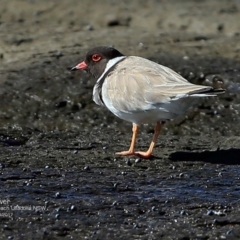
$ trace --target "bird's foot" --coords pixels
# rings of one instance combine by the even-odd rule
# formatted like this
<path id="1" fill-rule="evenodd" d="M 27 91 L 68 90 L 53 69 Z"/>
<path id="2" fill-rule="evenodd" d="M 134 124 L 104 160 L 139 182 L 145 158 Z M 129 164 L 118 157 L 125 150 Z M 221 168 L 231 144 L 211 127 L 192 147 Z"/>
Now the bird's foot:
<path id="1" fill-rule="evenodd" d="M 127 150 L 129 151 L 123 151 L 114 153 L 117 155 L 124 156 L 128 156 L 135 155 L 134 151 L 133 151 Z"/>
<path id="2" fill-rule="evenodd" d="M 152 152 L 148 151 L 145 152 L 141 151 L 136 152 L 132 151 L 128 151 L 130 150 L 127 151 L 117 152 L 114 154 L 121 156 L 136 156 L 146 159 L 150 158 L 152 156 Z"/>
<path id="3" fill-rule="evenodd" d="M 147 159 L 151 157 L 152 156 L 152 152 L 148 151 L 144 152 L 142 151 L 137 151 L 139 152 L 135 152 L 134 155 L 135 155 L 142 158 Z"/>

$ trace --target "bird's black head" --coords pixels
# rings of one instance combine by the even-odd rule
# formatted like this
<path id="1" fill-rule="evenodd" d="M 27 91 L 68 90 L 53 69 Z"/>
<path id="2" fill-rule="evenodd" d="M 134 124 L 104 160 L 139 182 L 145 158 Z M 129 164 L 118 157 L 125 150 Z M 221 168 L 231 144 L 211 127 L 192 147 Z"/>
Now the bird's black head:
<path id="1" fill-rule="evenodd" d="M 105 70 L 108 62 L 113 59 L 115 58 L 125 56 L 113 47 L 101 46 L 92 49 L 86 54 L 85 61 L 84 61 L 80 63 L 75 67 L 71 69 L 74 70 L 79 70 L 77 69 L 85 70 L 91 73 L 95 78 L 99 78 Z"/>

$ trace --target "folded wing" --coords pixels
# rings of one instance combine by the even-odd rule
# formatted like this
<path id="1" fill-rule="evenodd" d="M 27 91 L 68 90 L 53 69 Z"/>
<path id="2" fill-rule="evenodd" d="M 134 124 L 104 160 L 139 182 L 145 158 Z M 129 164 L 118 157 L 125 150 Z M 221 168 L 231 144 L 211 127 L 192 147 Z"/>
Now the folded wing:
<path id="1" fill-rule="evenodd" d="M 175 72 L 168 68 L 140 57 L 127 57 L 124 61 L 119 63 L 116 67 L 105 80 L 106 83 L 103 90 L 105 91 L 104 95 L 109 99 L 111 99 L 113 107 L 124 112 L 129 112 L 155 109 L 161 107 L 165 104 L 170 104 L 170 103 L 184 98 L 195 97 L 215 96 L 217 94 L 212 87 L 192 84 Z M 219 93 L 223 91 L 220 90 Z"/>

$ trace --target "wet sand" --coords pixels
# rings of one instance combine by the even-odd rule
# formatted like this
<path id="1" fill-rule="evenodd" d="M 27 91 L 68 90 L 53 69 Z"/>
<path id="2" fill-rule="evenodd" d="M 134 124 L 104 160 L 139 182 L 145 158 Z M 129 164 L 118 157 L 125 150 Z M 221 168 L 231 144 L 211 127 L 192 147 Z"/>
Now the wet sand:
<path id="1" fill-rule="evenodd" d="M 239 115 L 240 63 L 240 38 L 239 19 L 240 3 L 236 1 L 136 1 L 116 3 L 112 1 L 95 1 L 93 5 L 86 1 L 4 1 L 0 11 L 0 91 L 1 101 L 0 118 L 0 161 L 2 185 L 0 189 L 0 239 L 187 239 L 240 239 L 240 190 L 239 186 L 240 140 Z M 107 110 L 96 105 L 92 100 L 92 90 L 95 81 L 87 73 L 70 73 L 70 68 L 83 59 L 88 49 L 100 45 L 112 45 L 127 55 L 140 55 L 172 68 L 194 83 L 226 88 L 226 93 L 215 98 L 203 99 L 183 117 L 166 123 L 151 160 L 145 160 L 134 157 L 118 157 L 113 153 L 127 148 L 131 137 L 131 124 L 116 118 Z M 137 145 L 139 150 L 147 149 L 153 133 L 153 125 L 142 126 Z"/>

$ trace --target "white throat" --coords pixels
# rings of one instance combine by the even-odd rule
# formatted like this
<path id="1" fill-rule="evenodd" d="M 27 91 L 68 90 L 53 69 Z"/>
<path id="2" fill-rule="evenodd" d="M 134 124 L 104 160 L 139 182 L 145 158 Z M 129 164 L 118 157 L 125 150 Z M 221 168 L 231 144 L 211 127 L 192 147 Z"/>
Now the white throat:
<path id="1" fill-rule="evenodd" d="M 110 60 L 108 62 L 104 71 L 100 77 L 98 78 L 97 83 L 103 78 L 110 68 L 117 64 L 119 62 L 123 59 L 127 57 L 125 56 L 120 56 L 122 57 L 117 57 Z"/>

